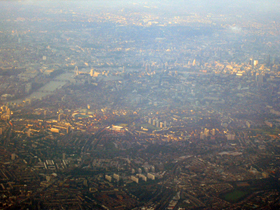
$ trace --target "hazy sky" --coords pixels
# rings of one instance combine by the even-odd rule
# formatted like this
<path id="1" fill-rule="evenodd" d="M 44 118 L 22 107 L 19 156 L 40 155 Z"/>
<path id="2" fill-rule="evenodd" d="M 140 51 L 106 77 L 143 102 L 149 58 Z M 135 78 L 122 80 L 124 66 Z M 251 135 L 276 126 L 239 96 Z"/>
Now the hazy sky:
<path id="1" fill-rule="evenodd" d="M 102 7 L 102 8 L 115 9 L 129 8 L 134 9 L 151 9 L 155 12 L 156 11 L 163 11 L 180 15 L 180 14 L 192 12 L 209 13 L 217 14 L 254 15 L 256 16 L 265 15 L 265 17 L 271 17 L 278 16 L 279 12 L 280 4 L 280 0 L 148 0 L 82 0 L 21 0 L 19 4 L 32 5 L 43 5 L 58 6 L 62 8 L 71 8 L 75 9 L 79 8 L 94 9 Z M 8 4 L 17 0 L 0 0 L 2 2 Z M 277 21 L 277 17 L 275 20 Z"/>
<path id="2" fill-rule="evenodd" d="M 171 0 L 113 0 L 0 0 L 4 2 L 10 2 L 14 1 L 30 3 L 42 3 L 42 2 L 46 3 L 55 4 L 59 2 L 64 2 L 64 4 L 72 2 L 71 3 L 82 5 L 90 4 L 91 5 L 103 5 L 112 6 L 112 5 L 121 7 L 124 6 L 128 6 L 137 4 L 142 5 L 149 5 L 161 7 L 167 5 L 174 7 L 198 7 L 211 10 L 211 9 L 216 8 L 226 9 L 235 7 L 240 9 L 245 8 L 251 8 L 252 10 L 269 11 L 267 10 L 279 11 L 280 1 L 278 0 L 175 0 L 177 1 Z"/>

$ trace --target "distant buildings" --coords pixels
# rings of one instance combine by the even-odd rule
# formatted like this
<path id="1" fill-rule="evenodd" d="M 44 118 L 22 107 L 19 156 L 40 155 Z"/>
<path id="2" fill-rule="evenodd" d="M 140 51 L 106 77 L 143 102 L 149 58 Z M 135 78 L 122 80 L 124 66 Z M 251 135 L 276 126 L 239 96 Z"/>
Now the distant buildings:
<path id="1" fill-rule="evenodd" d="M 235 134 L 227 134 L 226 136 L 227 140 L 235 140 Z"/>

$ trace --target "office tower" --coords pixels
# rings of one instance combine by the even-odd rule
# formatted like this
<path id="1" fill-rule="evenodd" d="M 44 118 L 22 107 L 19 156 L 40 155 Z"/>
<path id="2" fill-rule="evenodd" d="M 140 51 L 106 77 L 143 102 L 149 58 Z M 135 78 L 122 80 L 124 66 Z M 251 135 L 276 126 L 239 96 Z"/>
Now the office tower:
<path id="1" fill-rule="evenodd" d="M 110 182 L 112 181 L 112 177 L 108 175 L 105 175 L 105 179 Z"/>
<path id="2" fill-rule="evenodd" d="M 78 75 L 79 75 L 79 71 L 77 65 L 74 70 L 75 74 Z"/>
<path id="3" fill-rule="evenodd" d="M 156 127 L 159 127 L 159 121 L 157 119 L 156 123 Z"/>
<path id="4" fill-rule="evenodd" d="M 149 179 L 154 180 L 155 180 L 155 176 L 153 174 L 149 173 L 148 172 L 147 176 Z"/>
<path id="5" fill-rule="evenodd" d="M 253 58 L 250 58 L 249 65 L 253 66 L 253 62 L 254 64 Z"/>
<path id="6" fill-rule="evenodd" d="M 67 126 L 67 131 L 66 129 L 67 135 L 70 131 L 70 126 Z"/>
<path id="7" fill-rule="evenodd" d="M 195 58 L 192 63 L 193 66 L 195 66 L 196 62 Z"/>
<path id="8" fill-rule="evenodd" d="M 14 153 L 12 154 L 11 155 L 11 160 L 15 160 L 16 156 Z"/>
<path id="9" fill-rule="evenodd" d="M 264 82 L 264 78 L 263 75 L 257 74 L 256 75 L 256 82 L 260 84 Z"/>
<path id="10" fill-rule="evenodd" d="M 149 168 L 148 167 L 144 167 L 144 170 L 147 174 L 149 172 Z"/>
<path id="11" fill-rule="evenodd" d="M 147 181 L 147 177 L 145 175 L 141 174 L 137 176 L 140 176 L 138 177 L 143 179 L 142 180 L 146 182 Z"/>
<path id="12" fill-rule="evenodd" d="M 139 183 L 139 179 L 137 177 L 133 176 L 131 176 L 131 180 L 137 183 Z"/>
<path id="13" fill-rule="evenodd" d="M 11 115 L 11 111 L 10 108 L 7 108 L 7 115 L 10 116 Z"/>
<path id="14" fill-rule="evenodd" d="M 58 116 L 58 121 L 62 121 L 61 120 L 62 117 L 60 113 Z"/>
<path id="15" fill-rule="evenodd" d="M 31 130 L 30 128 L 27 132 L 27 136 L 30 137 L 31 137 Z"/>
<path id="16" fill-rule="evenodd" d="M 119 175 L 115 174 L 113 174 L 113 178 L 117 180 L 115 181 L 119 181 L 120 179 Z"/>
<path id="17" fill-rule="evenodd" d="M 209 129 L 205 128 L 204 131 L 205 138 L 206 137 L 210 136 L 209 135 Z"/>
<path id="18" fill-rule="evenodd" d="M 86 188 L 88 185 L 88 183 L 86 179 L 83 180 L 83 184 Z"/>
<path id="19" fill-rule="evenodd" d="M 235 140 L 235 134 L 228 134 L 226 135 L 227 139 L 228 140 Z"/>

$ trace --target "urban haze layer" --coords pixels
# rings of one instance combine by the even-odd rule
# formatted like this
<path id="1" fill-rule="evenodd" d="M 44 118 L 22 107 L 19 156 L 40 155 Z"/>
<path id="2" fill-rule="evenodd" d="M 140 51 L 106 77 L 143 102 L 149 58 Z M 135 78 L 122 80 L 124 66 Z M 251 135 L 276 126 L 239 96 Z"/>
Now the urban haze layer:
<path id="1" fill-rule="evenodd" d="M 175 2 L 105 1 L 0 1 L 0 186 L 0 209 L 133 209 L 137 210 L 186 209 L 279 209 L 280 151 L 280 38 L 280 20 L 278 12 L 259 1 L 244 3 L 220 2 L 201 0 L 194 3 L 179 0 Z M 280 2 L 274 2 L 276 10 Z"/>

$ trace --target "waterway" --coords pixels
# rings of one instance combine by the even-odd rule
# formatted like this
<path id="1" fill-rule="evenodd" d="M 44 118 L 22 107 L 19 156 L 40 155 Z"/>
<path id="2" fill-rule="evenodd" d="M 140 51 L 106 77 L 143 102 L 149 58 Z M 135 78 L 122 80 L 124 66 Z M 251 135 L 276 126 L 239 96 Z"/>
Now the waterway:
<path id="1" fill-rule="evenodd" d="M 29 99 L 40 99 L 47 96 L 52 94 L 57 90 L 61 88 L 69 81 L 70 81 L 74 80 L 73 75 L 75 74 L 71 73 L 63 73 L 54 78 L 49 82 L 42 87 L 35 91 L 31 94 L 23 99 L 20 99 L 9 101 L 15 103 L 20 103 Z"/>

